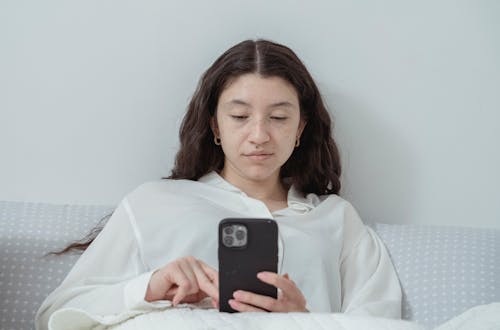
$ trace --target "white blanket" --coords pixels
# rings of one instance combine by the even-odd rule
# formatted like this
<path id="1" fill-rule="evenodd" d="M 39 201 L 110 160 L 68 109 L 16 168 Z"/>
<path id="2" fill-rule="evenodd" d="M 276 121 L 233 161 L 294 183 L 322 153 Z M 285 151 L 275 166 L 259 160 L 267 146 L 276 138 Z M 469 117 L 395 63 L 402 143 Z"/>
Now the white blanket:
<path id="1" fill-rule="evenodd" d="M 220 313 L 215 310 L 206 310 L 172 309 L 167 311 L 143 314 L 120 325 L 109 328 L 115 330 L 131 330 L 146 329 L 151 330 L 178 329 L 201 330 L 216 329 L 221 330 L 225 329 L 238 330 L 275 330 L 284 329 L 288 330 L 311 329 L 317 330 L 328 329 L 363 329 L 380 330 L 384 329 L 405 330 L 422 330 L 423 328 L 414 323 L 404 321 L 369 317 L 351 316 L 344 314 L 312 313 L 240 313 L 234 314 Z"/>
<path id="2" fill-rule="evenodd" d="M 281 329 L 292 330 L 310 329 L 319 330 L 325 329 L 340 330 L 424 330 L 425 328 L 413 322 L 371 317 L 367 317 L 333 313 L 238 313 L 234 314 L 220 313 L 213 309 L 194 309 L 187 307 L 183 308 L 170 308 L 141 314 L 115 325 L 96 325 L 94 320 L 76 310 L 72 313 L 65 313 L 64 320 L 54 320 L 53 326 L 59 323 L 65 329 L 124 330 L 153 330 L 184 329 L 201 330 L 205 329 L 236 330 L 242 329 L 249 330 L 277 330 Z M 487 330 L 500 329 L 500 303 L 495 303 L 475 307 L 439 326 L 434 330 Z M 78 328 L 72 325 L 79 324 Z M 87 323 L 88 327 L 83 324 Z"/>
<path id="3" fill-rule="evenodd" d="M 476 330 L 496 330 L 500 329 L 500 303 L 493 303 L 486 305 L 482 305 L 474 307 L 436 328 L 435 330 L 467 330 L 471 329 Z"/>

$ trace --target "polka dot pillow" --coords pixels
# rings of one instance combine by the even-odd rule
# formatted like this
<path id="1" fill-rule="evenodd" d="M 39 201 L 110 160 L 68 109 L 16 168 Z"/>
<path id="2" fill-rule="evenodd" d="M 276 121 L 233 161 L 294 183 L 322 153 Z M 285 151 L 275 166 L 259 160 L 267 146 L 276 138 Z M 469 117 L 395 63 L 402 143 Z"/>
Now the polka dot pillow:
<path id="1" fill-rule="evenodd" d="M 43 256 L 48 252 L 61 249 L 69 243 L 82 238 L 105 215 L 114 209 L 108 206 L 92 206 L 56 205 L 36 203 L 8 202 L 0 201 L 0 330 L 15 330 L 34 329 L 34 317 L 37 310 L 44 299 L 63 279 L 79 255 L 74 253 L 66 254 L 62 256 Z"/>
<path id="2" fill-rule="evenodd" d="M 500 301 L 500 230 L 458 227 L 427 226 L 419 225 L 399 225 L 377 224 L 375 228 L 381 238 L 385 243 L 397 272 L 403 289 L 404 295 L 402 315 L 404 319 L 413 320 L 429 327 L 434 327 L 477 305 Z"/>

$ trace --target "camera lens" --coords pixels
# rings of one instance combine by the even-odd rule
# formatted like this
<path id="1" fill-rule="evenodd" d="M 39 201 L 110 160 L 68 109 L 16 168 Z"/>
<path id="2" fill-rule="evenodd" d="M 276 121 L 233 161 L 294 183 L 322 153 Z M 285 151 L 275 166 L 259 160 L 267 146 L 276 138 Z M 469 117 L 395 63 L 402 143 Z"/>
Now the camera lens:
<path id="1" fill-rule="evenodd" d="M 233 232 L 234 231 L 232 226 L 228 226 L 224 228 L 224 233 L 228 235 L 231 235 Z"/>
<path id="2" fill-rule="evenodd" d="M 237 230 L 235 234 L 236 238 L 239 240 L 243 240 L 245 237 L 245 232 L 242 230 Z"/>
<path id="3" fill-rule="evenodd" d="M 225 237 L 224 238 L 224 244 L 229 247 L 233 245 L 234 240 L 232 236 L 227 236 Z"/>

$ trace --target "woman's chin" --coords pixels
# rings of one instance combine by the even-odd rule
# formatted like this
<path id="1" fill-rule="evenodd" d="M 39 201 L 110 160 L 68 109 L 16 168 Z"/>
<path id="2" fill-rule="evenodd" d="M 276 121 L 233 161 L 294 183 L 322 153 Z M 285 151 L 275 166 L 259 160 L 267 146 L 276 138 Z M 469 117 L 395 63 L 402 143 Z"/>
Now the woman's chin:
<path id="1" fill-rule="evenodd" d="M 274 180 L 278 178 L 279 171 L 274 171 L 266 170 L 261 168 L 254 169 L 256 168 L 250 168 L 252 169 L 244 170 L 242 171 L 243 175 L 249 180 L 254 181 L 258 181 L 262 182 L 270 180 Z"/>

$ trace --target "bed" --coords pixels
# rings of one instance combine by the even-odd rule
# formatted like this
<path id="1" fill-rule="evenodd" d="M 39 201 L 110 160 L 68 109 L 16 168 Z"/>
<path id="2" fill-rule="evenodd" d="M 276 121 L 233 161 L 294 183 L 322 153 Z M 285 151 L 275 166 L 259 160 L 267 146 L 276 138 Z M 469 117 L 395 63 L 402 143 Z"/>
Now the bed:
<path id="1" fill-rule="evenodd" d="M 404 320 L 412 321 L 412 325 L 426 329 L 444 325 L 456 328 L 474 315 L 479 315 L 475 306 L 488 306 L 481 309 L 485 321 L 489 316 L 499 312 L 500 293 L 500 230 L 493 229 L 415 225 L 396 225 L 377 223 L 371 225 L 381 237 L 389 251 L 399 277 L 404 293 L 402 314 Z M 48 252 L 62 248 L 69 242 L 82 237 L 104 216 L 112 211 L 115 207 L 104 205 L 60 205 L 41 203 L 0 201 L 0 330 L 21 330 L 34 328 L 33 321 L 35 313 L 45 296 L 61 282 L 79 255 L 72 253 L 61 256 L 43 256 Z M 186 308 L 182 313 L 196 313 L 201 317 L 216 317 L 213 311 L 196 311 Z M 336 315 L 334 321 L 328 321 L 328 315 L 317 315 L 324 322 L 349 322 L 343 315 Z M 500 326 L 500 320 L 493 318 L 493 322 Z M 266 325 L 273 320 L 268 319 Z M 247 316 L 237 316 L 243 319 Z"/>

